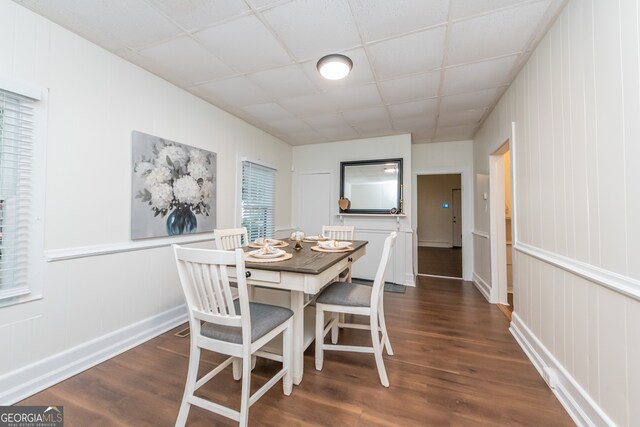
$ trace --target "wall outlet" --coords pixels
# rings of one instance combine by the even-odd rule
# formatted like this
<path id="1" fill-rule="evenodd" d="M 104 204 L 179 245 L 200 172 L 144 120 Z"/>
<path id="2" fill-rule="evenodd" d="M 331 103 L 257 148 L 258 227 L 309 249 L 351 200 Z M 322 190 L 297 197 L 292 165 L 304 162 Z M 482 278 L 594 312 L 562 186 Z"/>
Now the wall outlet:
<path id="1" fill-rule="evenodd" d="M 555 370 L 549 367 L 545 367 L 544 369 L 543 367 L 543 372 L 542 376 L 544 380 L 551 389 L 555 389 L 557 387 L 558 379 Z"/>

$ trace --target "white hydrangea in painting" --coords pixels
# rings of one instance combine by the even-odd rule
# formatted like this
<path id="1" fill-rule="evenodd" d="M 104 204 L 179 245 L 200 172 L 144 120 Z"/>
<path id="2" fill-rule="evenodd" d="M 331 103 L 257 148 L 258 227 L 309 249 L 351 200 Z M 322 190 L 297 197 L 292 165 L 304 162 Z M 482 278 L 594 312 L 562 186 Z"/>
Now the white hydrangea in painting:
<path id="1" fill-rule="evenodd" d="M 212 231 L 215 227 L 216 185 L 215 181 L 216 169 L 216 157 L 215 153 L 134 131 L 133 136 L 133 158 L 132 239 Z"/>

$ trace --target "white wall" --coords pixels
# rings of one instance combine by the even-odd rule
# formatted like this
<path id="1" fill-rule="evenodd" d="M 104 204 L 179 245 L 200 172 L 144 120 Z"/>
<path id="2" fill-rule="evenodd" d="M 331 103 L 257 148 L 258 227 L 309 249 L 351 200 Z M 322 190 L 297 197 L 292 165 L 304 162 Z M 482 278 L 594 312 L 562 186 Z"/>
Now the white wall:
<path id="1" fill-rule="evenodd" d="M 117 251 L 107 255 L 76 258 L 46 263 L 41 256 L 44 267 L 43 299 L 32 302 L 0 308 L 0 397 L 0 402 L 9 402 L 59 376 L 71 374 L 85 356 L 96 358 L 110 351 L 106 346 L 118 344 L 118 332 L 145 334 L 148 328 L 166 328 L 184 316 L 183 301 L 171 251 L 168 246 L 120 253 L 140 246 L 129 241 L 131 190 L 131 130 L 137 130 L 218 153 L 218 227 L 228 227 L 236 225 L 236 180 L 238 155 L 247 155 L 278 166 L 276 226 L 289 229 L 291 222 L 291 174 L 292 152 L 290 146 L 38 16 L 9 0 L 0 0 L 0 76 L 49 89 L 48 112 L 45 231 L 44 241 L 47 255 L 54 258 Z M 163 239 L 159 244 L 170 244 L 174 239 Z M 39 374 L 44 376 L 30 384 Z"/>
<path id="2" fill-rule="evenodd" d="M 474 142 L 469 140 L 438 143 L 415 144 L 411 146 L 412 169 L 411 173 L 413 186 L 412 199 L 417 201 L 416 184 L 418 175 L 437 174 L 447 174 L 460 173 L 462 186 L 462 241 L 463 275 L 464 280 L 472 280 L 472 275 L 474 271 L 475 243 L 472 235 L 474 214 L 473 191 L 473 176 Z M 417 228 L 417 205 L 414 203 L 413 220 L 413 229 Z M 418 264 L 416 259 L 414 263 Z"/>
<path id="3" fill-rule="evenodd" d="M 307 188 L 297 188 L 300 174 L 315 172 L 329 172 L 332 178 L 332 210 L 334 214 L 331 219 L 332 224 L 355 225 L 357 239 L 368 240 L 367 255 L 354 264 L 353 277 L 372 279 L 380 259 L 384 238 L 393 230 L 399 231 L 393 263 L 387 278 L 397 283 L 414 285 L 413 267 L 411 218 L 412 206 L 411 194 L 412 188 L 411 177 L 412 163 L 410 134 L 393 136 L 344 141 L 293 147 L 293 163 L 295 167 L 292 187 L 296 189 L 293 196 L 293 206 L 297 208 L 299 196 L 298 191 L 314 191 Z M 403 158 L 404 212 L 408 215 L 396 221 L 396 217 L 342 217 L 338 216 L 338 205 L 340 181 L 340 161 L 381 159 L 385 158 Z M 298 210 L 294 208 L 293 219 L 294 225 L 299 223 Z"/>
<path id="4" fill-rule="evenodd" d="M 486 189 L 490 155 L 509 137 L 512 120 L 516 123 L 515 141 L 512 153 L 515 225 L 514 282 L 515 310 L 512 331 L 539 369 L 550 367 L 558 376 L 557 395 L 580 424 L 635 426 L 640 424 L 640 265 L 640 193 L 637 186 L 640 181 L 640 131 L 639 6 L 636 0 L 572 0 L 568 5 L 477 134 L 474 161 L 476 177 L 476 228 L 479 233 L 489 233 L 488 213 L 481 195 Z M 485 252 L 484 265 L 476 265 L 478 274 L 486 274 L 488 259 Z"/>

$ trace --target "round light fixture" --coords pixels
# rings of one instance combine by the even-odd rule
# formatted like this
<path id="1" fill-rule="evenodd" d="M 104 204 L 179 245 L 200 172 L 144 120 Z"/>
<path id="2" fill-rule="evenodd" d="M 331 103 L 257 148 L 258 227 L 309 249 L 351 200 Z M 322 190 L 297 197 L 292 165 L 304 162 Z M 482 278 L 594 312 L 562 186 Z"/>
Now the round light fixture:
<path id="1" fill-rule="evenodd" d="M 352 60 L 346 56 L 339 54 L 330 54 L 320 59 L 317 64 L 317 68 L 320 74 L 325 78 L 331 80 L 338 80 L 346 77 L 351 71 L 353 64 Z"/>

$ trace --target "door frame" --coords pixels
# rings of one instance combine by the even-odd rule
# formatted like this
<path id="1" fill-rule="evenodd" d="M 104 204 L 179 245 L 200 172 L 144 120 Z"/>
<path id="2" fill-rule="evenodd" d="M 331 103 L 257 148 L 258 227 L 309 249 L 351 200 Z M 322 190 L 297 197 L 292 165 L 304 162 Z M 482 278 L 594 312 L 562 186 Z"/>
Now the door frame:
<path id="1" fill-rule="evenodd" d="M 517 237 L 516 178 L 515 170 L 516 164 L 515 122 L 512 122 L 511 133 L 495 151 L 489 155 L 490 174 L 489 181 L 490 201 L 489 205 L 490 235 L 491 281 L 490 302 L 508 305 L 506 242 L 506 231 L 504 161 L 504 153 L 510 150 L 511 210 L 512 244 L 512 248 L 516 247 Z M 514 276 L 514 288 L 516 281 L 516 260 L 512 261 Z"/>
<path id="2" fill-rule="evenodd" d="M 413 268 L 414 276 L 418 276 L 418 249 L 417 226 L 418 222 L 417 213 L 417 176 L 422 175 L 461 174 L 461 185 L 462 201 L 461 205 L 462 217 L 462 279 L 470 282 L 473 270 L 473 240 L 472 235 L 473 213 L 473 176 L 469 167 L 464 166 L 452 167 L 447 167 L 425 168 L 412 170 L 411 182 L 412 188 L 411 192 L 412 202 L 411 214 L 412 218 L 413 252 Z"/>

